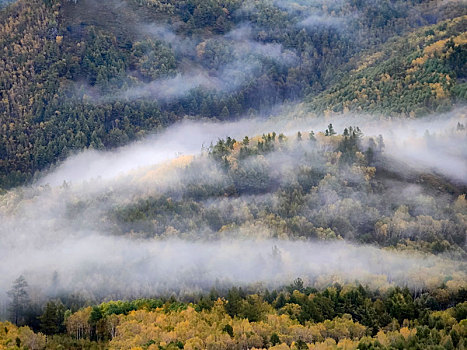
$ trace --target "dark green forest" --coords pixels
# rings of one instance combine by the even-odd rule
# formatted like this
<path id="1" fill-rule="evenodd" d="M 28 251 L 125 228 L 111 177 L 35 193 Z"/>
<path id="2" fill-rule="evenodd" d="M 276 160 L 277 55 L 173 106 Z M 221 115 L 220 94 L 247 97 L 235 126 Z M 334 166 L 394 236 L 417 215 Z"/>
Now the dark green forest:
<path id="1" fill-rule="evenodd" d="M 412 1 L 377 1 L 355 0 L 339 3 L 307 3 L 225 0 L 149 1 L 137 0 L 100 2 L 92 0 L 67 1 L 49 0 L 19 1 L 2 8 L 0 15 L 0 45 L 3 49 L 0 62 L 0 187 L 9 188 L 29 180 L 38 172 L 82 149 L 107 149 L 125 144 L 188 116 L 223 120 L 265 113 L 275 105 L 307 98 L 310 110 L 319 114 L 361 110 L 400 116 L 420 115 L 449 109 L 451 105 L 465 100 L 466 49 L 465 22 L 466 7 L 462 2 Z M 180 81 L 187 82 L 183 93 L 171 94 L 165 90 L 180 90 Z M 160 88 L 167 93 L 160 96 Z"/>

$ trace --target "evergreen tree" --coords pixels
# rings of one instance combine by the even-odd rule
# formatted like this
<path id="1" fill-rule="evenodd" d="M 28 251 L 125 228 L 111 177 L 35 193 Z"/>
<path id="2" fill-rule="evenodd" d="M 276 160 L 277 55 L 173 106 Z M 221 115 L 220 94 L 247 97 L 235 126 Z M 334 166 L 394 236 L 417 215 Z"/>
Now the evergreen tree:
<path id="1" fill-rule="evenodd" d="M 57 334 L 64 331 L 63 322 L 64 322 L 65 308 L 61 302 L 49 301 L 46 305 L 43 313 L 40 317 L 40 328 L 42 333 L 49 335 Z"/>
<path id="2" fill-rule="evenodd" d="M 276 334 L 278 333 L 272 333 L 271 337 L 270 338 L 270 343 L 274 346 L 280 343 L 280 339 L 278 335 Z"/>
<path id="3" fill-rule="evenodd" d="M 309 136 L 310 141 L 316 141 L 316 137 L 315 136 L 314 131 L 310 131 Z"/>
<path id="4" fill-rule="evenodd" d="M 336 133 L 334 129 L 332 124 L 330 123 L 328 126 L 328 127 L 325 132 L 325 136 L 332 136 L 336 134 Z"/>
<path id="5" fill-rule="evenodd" d="M 10 305 L 9 307 L 10 319 L 14 324 L 18 325 L 23 323 L 29 306 L 30 306 L 30 301 L 29 296 L 27 290 L 28 284 L 23 275 L 21 275 L 14 281 L 11 289 L 6 293 L 11 299 Z"/>

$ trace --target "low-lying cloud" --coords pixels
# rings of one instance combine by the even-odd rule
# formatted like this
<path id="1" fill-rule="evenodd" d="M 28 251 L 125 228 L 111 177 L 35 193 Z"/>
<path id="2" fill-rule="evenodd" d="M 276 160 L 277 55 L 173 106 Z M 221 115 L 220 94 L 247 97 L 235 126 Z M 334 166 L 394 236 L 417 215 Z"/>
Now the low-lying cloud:
<path id="1" fill-rule="evenodd" d="M 443 269 L 459 273 L 454 263 L 445 263 L 440 258 L 411 255 L 386 251 L 372 247 L 357 246 L 343 242 L 328 243 L 270 240 L 223 240 L 212 242 L 191 242 L 179 240 L 153 241 L 128 239 L 90 234 L 81 238 L 71 237 L 42 249 L 32 246 L 23 248 L 20 256 L 12 249 L 4 255 L 5 261 L 23 259 L 24 263 L 3 272 L 0 285 L 7 286 L 20 273 L 24 274 L 31 286 L 51 295 L 80 292 L 93 297 L 159 295 L 177 292 L 182 294 L 208 290 L 213 287 L 223 288 L 235 285 L 246 286 L 255 284 L 271 288 L 289 283 L 299 276 L 311 285 L 322 287 L 331 282 L 352 283 L 356 280 L 376 288 L 386 288 L 393 283 L 421 290 L 442 282 Z M 431 269 L 437 263 L 440 267 Z"/>
<path id="2" fill-rule="evenodd" d="M 145 239 L 114 235 L 108 221 L 107 211 L 115 206 L 128 204 L 143 195 L 151 195 L 178 188 L 189 182 L 205 184 L 223 180 L 214 163 L 201 155 L 202 149 L 229 135 L 240 141 L 246 135 L 251 136 L 274 131 L 294 138 L 298 131 L 323 131 L 330 122 L 339 133 L 349 125 L 359 126 L 368 137 L 382 134 L 386 145 L 385 156 L 418 171 L 437 172 L 463 185 L 467 184 L 465 131 L 456 131 L 457 122 L 465 123 L 465 108 L 449 114 L 418 120 L 391 120 L 352 115 L 327 119 L 310 117 L 298 109 L 283 111 L 288 117 L 280 116 L 267 119 L 249 119 L 225 123 L 185 121 L 138 142 L 109 152 L 85 151 L 66 160 L 31 186 L 12 190 L 0 197 L 0 253 L 4 262 L 0 268 L 0 300 L 17 275 L 24 274 L 31 286 L 48 296 L 63 292 L 86 292 L 96 297 L 152 295 L 174 291 L 186 293 L 216 286 L 245 285 L 260 282 L 269 287 L 279 286 L 300 276 L 316 287 L 334 281 L 347 282 L 360 281 L 376 287 L 394 283 L 422 289 L 439 282 L 448 275 L 462 276 L 462 264 L 438 257 L 393 252 L 370 246 L 356 245 L 340 241 L 328 243 L 271 239 L 275 235 L 266 227 L 251 227 L 252 232 L 240 234 L 237 228 L 225 231 L 217 240 Z M 291 159 L 280 159 L 274 176 L 286 177 L 295 164 L 293 154 L 283 153 Z M 197 171 L 187 175 L 183 155 L 189 164 L 194 156 L 200 163 Z M 236 203 L 234 199 L 208 204 L 225 210 Z M 245 202 L 275 199 L 251 196 L 241 198 Z M 166 166 L 177 159 L 181 166 Z M 266 157 L 276 157 L 274 152 Z M 239 230 L 249 230 L 247 225 Z"/>
<path id="3" fill-rule="evenodd" d="M 62 185 L 63 181 L 79 182 L 98 178 L 111 179 L 136 169 L 153 165 L 184 155 L 194 155 L 199 153 L 203 147 L 207 147 L 221 138 L 231 137 L 240 140 L 245 136 L 253 136 L 271 132 L 293 135 L 300 131 L 324 131 L 330 122 L 334 125 L 334 129 L 340 133 L 348 126 L 359 126 L 366 136 L 371 137 L 383 136 L 386 156 L 405 163 L 420 170 L 435 171 L 467 185 L 467 149 L 461 146 L 466 137 L 465 132 L 455 132 L 458 121 L 466 125 L 466 109 L 462 108 L 451 113 L 414 120 L 396 120 L 354 115 L 337 116 L 333 119 L 309 117 L 299 109 L 289 109 L 283 112 L 288 115 L 268 118 L 244 119 L 234 122 L 184 121 L 173 126 L 159 134 L 150 136 L 143 140 L 108 152 L 85 151 L 64 161 L 52 172 L 39 179 L 38 184 Z M 295 118 L 289 117 L 296 114 Z"/>
<path id="4" fill-rule="evenodd" d="M 303 20 L 299 22 L 299 26 L 311 29 L 315 28 L 324 27 L 331 27 L 335 28 L 344 29 L 347 19 L 342 17 L 332 16 L 326 15 L 312 14 Z"/>
<path id="5" fill-rule="evenodd" d="M 176 54 L 182 54 L 184 58 L 190 57 L 195 63 L 191 65 L 197 68 L 182 69 L 174 76 L 162 78 L 133 87 L 116 96 L 108 97 L 104 99 L 124 99 L 153 98 L 163 101 L 168 101 L 185 96 L 191 91 L 198 88 L 202 88 L 220 93 L 230 93 L 235 91 L 247 82 L 261 74 L 264 64 L 264 60 L 268 60 L 284 66 L 292 66 L 299 60 L 293 51 L 284 49 L 279 43 L 263 43 L 256 40 L 253 36 L 253 27 L 247 23 L 243 23 L 226 34 L 206 39 L 202 37 L 184 37 L 177 34 L 167 25 L 154 24 L 144 25 L 139 28 L 142 34 L 162 41 L 171 46 Z M 201 53 L 210 40 L 222 45 L 229 53 L 224 60 L 214 67 L 210 67 L 205 63 Z"/>

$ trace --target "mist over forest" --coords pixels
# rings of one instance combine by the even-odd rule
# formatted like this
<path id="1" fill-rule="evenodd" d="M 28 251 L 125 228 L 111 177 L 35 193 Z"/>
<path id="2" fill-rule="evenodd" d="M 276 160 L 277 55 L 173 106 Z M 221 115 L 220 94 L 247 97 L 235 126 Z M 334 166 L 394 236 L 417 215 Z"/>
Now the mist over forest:
<path id="1" fill-rule="evenodd" d="M 0 349 L 464 349 L 467 345 L 467 33 L 467 5 L 463 1 L 335 0 L 108 0 L 20 0 L 0 2 L 0 257 Z"/>
<path id="2" fill-rule="evenodd" d="M 28 276 L 29 283 L 45 293 L 55 277 L 52 294 L 64 288 L 68 292 L 80 291 L 102 295 L 136 295 L 189 288 L 208 289 L 215 285 L 256 283 L 278 286 L 299 276 L 313 281 L 330 274 L 344 281 L 365 279 L 371 274 L 384 276 L 388 283 L 416 286 L 418 282 L 417 271 L 435 264 L 435 260 L 395 253 L 376 253 L 377 247 L 360 245 L 363 241 L 343 229 L 330 238 L 331 243 L 303 242 L 304 237 L 289 229 L 287 237 L 277 228 L 261 221 L 261 215 L 251 213 L 252 208 L 274 208 L 284 204 L 278 203 L 290 190 L 310 191 L 296 172 L 316 169 L 318 181 L 326 182 L 327 160 L 323 157 L 336 146 L 326 143 L 318 130 L 325 127 L 327 120 L 285 119 L 280 115 L 271 119 L 248 119 L 226 123 L 186 121 L 136 143 L 108 152 L 85 151 L 70 158 L 53 170 L 40 176 L 31 186 L 10 191 L 2 197 L 2 253 L 12 265 L 2 277 L 4 287 L 19 274 Z M 403 178 L 426 172 L 438 173 L 451 181 L 458 194 L 466 186 L 465 149 L 455 147 L 465 141 L 466 133 L 456 129 L 458 124 L 464 121 L 461 109 L 447 115 L 427 117 L 421 121 L 375 121 L 369 116 L 347 116 L 336 119 L 333 124 L 337 129 L 349 122 L 373 133 L 362 137 L 361 144 L 372 135 L 384 139 L 384 170 L 398 173 L 399 179 L 386 179 L 383 190 L 368 193 L 364 177 L 367 170 L 344 169 L 335 175 L 338 187 L 346 187 L 339 181 L 354 181 L 351 195 L 326 188 L 327 184 L 319 184 L 323 205 L 361 206 L 392 199 L 399 207 L 405 203 L 416 214 L 443 216 L 436 208 L 451 203 L 457 196 L 446 194 L 433 203 L 437 190 Z M 213 157 L 222 137 L 229 134 L 238 138 L 248 132 L 258 135 L 284 134 L 284 141 L 274 141 L 278 148 L 237 160 L 239 167 L 249 174 L 232 175 Z M 199 223 L 196 212 L 175 220 L 173 215 L 184 215 L 175 208 L 158 208 L 157 201 L 181 203 L 185 200 L 194 202 L 206 211 Z M 154 206 L 157 221 L 165 223 L 154 232 L 150 217 L 133 220 L 122 216 L 136 215 L 125 211 L 136 210 L 144 200 Z M 360 208 L 350 208 L 349 218 L 360 225 L 371 223 L 376 219 Z M 295 138 L 299 130 L 313 130 L 323 141 L 312 141 L 304 131 L 301 142 Z M 464 257 L 465 238 L 461 234 L 456 241 L 460 256 Z M 297 208 L 295 219 L 304 220 L 306 208 Z M 347 236 L 358 244 L 349 245 L 337 240 Z M 451 268 L 461 274 L 462 269 L 451 263 Z M 408 143 L 412 149 L 408 152 L 400 152 Z M 246 250 L 251 250 L 250 258 L 242 257 Z M 332 230 L 333 224 L 329 221 L 324 229 Z M 174 220 L 182 229 L 169 225 Z M 441 272 L 433 269 L 433 278 Z M 227 198 L 223 192 L 233 191 Z M 289 238 L 300 242 L 289 243 Z M 301 206 L 304 199 L 297 199 Z"/>

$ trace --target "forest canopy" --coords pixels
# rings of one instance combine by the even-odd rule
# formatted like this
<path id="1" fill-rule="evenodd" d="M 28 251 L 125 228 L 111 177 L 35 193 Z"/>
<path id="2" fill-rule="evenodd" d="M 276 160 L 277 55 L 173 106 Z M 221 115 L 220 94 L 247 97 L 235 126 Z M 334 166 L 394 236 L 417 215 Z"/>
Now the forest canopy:
<path id="1" fill-rule="evenodd" d="M 278 104 L 308 98 L 310 110 L 320 114 L 363 111 L 402 116 L 419 116 L 435 111 L 447 111 L 451 105 L 465 101 L 466 48 L 465 29 L 467 8 L 463 2 L 411 1 L 381 1 L 315 2 L 211 0 L 159 1 L 135 0 L 98 2 L 94 0 L 18 0 L 2 9 L 0 15 L 0 45 L 3 49 L 0 61 L 0 187 L 9 188 L 31 179 L 33 175 L 79 150 L 88 149 L 108 149 L 122 145 L 187 116 L 225 120 L 261 113 Z"/>
<path id="2" fill-rule="evenodd" d="M 467 5 L 465 1 L 415 0 L 0 0 L 0 257 L 0 350 L 89 349 L 173 350 L 178 349 L 432 349 L 465 349 L 467 345 L 467 108 Z"/>

